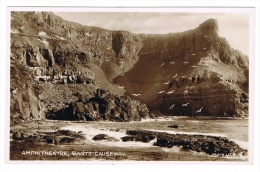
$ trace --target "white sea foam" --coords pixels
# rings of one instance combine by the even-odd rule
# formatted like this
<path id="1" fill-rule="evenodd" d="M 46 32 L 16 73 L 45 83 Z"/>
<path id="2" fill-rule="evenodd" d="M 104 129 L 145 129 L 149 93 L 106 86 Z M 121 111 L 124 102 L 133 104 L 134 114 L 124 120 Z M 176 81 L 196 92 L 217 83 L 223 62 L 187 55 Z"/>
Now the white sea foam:
<path id="1" fill-rule="evenodd" d="M 189 121 L 195 123 L 199 123 L 201 121 Z"/>
<path id="2" fill-rule="evenodd" d="M 86 138 L 86 142 L 94 144 L 98 144 L 103 146 L 114 147 L 145 148 L 147 148 L 156 147 L 153 145 L 156 141 L 156 139 L 152 140 L 148 143 L 138 142 L 132 141 L 124 142 L 120 139 L 125 136 L 127 136 L 126 131 L 127 130 L 114 131 L 107 128 L 94 128 L 90 126 L 74 125 L 69 125 L 61 128 L 61 129 L 66 130 L 76 131 L 77 132 L 82 131 Z M 211 133 L 206 133 L 186 132 L 182 132 L 167 130 L 150 130 L 148 131 L 165 132 L 171 134 L 181 134 L 196 135 L 217 136 L 225 137 L 226 135 L 225 134 Z M 119 140 L 121 141 L 116 142 L 103 140 L 97 141 L 92 140 L 94 136 L 98 135 L 99 134 L 106 134 Z M 180 152 L 182 148 L 174 146 L 175 147 L 169 148 L 160 148 L 165 152 Z M 241 147 L 245 149 L 248 149 L 248 142 L 230 139 L 231 140 L 235 142 Z"/>
<path id="3" fill-rule="evenodd" d="M 160 117 L 156 118 L 152 118 L 144 119 L 140 119 L 142 120 L 138 122 L 148 122 L 163 121 L 172 121 L 176 118 L 174 117 L 167 117 L 169 118 L 163 117 Z M 135 122 L 137 121 L 132 121 Z"/>
<path id="4" fill-rule="evenodd" d="M 92 143 L 101 145 L 105 146 L 118 147 L 143 147 L 147 148 L 149 147 L 153 147 L 153 143 L 156 141 L 155 139 L 150 141 L 149 143 L 137 142 L 133 141 L 123 142 L 121 139 L 122 137 L 127 136 L 125 130 L 116 132 L 117 131 L 111 131 L 108 129 L 104 130 L 98 129 L 91 127 L 73 126 L 67 126 L 60 128 L 64 130 L 69 130 L 78 132 L 81 131 L 85 134 L 86 140 L 88 143 Z M 103 140 L 97 141 L 92 140 L 94 136 L 98 135 L 99 134 L 106 134 L 119 140 L 121 141 L 116 142 Z"/>
<path id="5" fill-rule="evenodd" d="M 203 133 L 189 132 L 181 132 L 177 131 L 176 133 L 176 131 L 166 130 L 148 130 L 150 131 L 161 132 L 165 132 L 171 134 L 180 134 L 195 135 L 201 135 L 210 136 L 214 136 L 227 137 L 223 134 L 215 133 Z"/>
<path id="6" fill-rule="evenodd" d="M 182 147 L 173 146 L 172 148 L 168 148 L 162 147 L 161 149 L 165 152 L 173 153 L 180 152 L 182 151 Z"/>

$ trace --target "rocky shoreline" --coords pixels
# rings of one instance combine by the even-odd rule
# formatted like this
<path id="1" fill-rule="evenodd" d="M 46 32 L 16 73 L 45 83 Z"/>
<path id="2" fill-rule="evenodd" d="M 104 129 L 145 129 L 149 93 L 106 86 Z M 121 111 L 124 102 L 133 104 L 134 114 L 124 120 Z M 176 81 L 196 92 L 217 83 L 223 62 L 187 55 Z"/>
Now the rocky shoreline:
<path id="1" fill-rule="evenodd" d="M 114 145 L 116 142 L 115 146 L 119 144 L 122 146 L 125 144 L 127 148 L 126 142 L 130 142 L 143 143 L 142 146 L 147 147 L 153 146 L 165 148 L 170 149 L 174 147 L 178 147 L 184 151 L 190 151 L 200 153 L 204 153 L 211 156 L 214 155 L 219 155 L 231 157 L 246 157 L 248 154 L 247 149 L 242 148 L 236 143 L 232 141 L 225 137 L 197 134 L 176 133 L 176 134 L 167 132 L 146 130 L 139 129 L 107 128 L 99 128 L 94 129 L 88 128 L 86 123 L 87 129 L 81 128 L 81 130 L 77 130 L 74 125 L 70 124 L 67 122 L 59 126 L 61 127 L 55 127 L 51 125 L 47 128 L 38 127 L 29 131 L 22 127 L 18 128 L 16 127 L 11 129 L 10 137 L 11 141 L 25 144 L 29 144 L 64 145 L 83 145 L 91 143 L 96 144 L 102 143 L 103 144 L 110 143 L 107 145 Z M 90 132 L 92 135 L 87 135 L 86 131 Z M 146 143 L 150 143 L 146 145 Z"/>
<path id="2" fill-rule="evenodd" d="M 171 148 L 174 146 L 182 147 L 182 149 L 187 150 L 198 152 L 203 152 L 210 155 L 215 154 L 220 154 L 232 156 L 246 156 L 247 154 L 247 150 L 240 147 L 239 145 L 232 141 L 224 137 L 213 136 L 199 135 L 177 134 L 171 134 L 163 132 L 159 132 L 142 130 L 129 130 L 125 133 L 129 135 L 121 139 L 125 142 L 130 141 L 149 142 L 154 139 L 156 138 L 158 140 L 153 144 L 156 146 Z"/>

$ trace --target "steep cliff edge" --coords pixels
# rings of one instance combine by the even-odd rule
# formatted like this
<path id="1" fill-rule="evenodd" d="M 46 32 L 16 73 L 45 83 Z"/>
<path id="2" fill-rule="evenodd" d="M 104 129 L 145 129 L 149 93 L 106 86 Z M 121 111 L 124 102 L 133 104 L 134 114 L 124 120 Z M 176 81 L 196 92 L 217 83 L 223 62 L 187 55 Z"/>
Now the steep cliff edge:
<path id="1" fill-rule="evenodd" d="M 246 117 L 248 106 L 248 57 L 236 50 L 232 49 L 226 40 L 218 36 L 218 25 L 216 19 L 210 19 L 199 25 L 200 26 L 195 29 L 180 33 L 173 33 L 162 35 L 140 35 L 143 41 L 143 47 L 139 53 L 140 59 L 136 65 L 128 72 L 124 76 L 120 76 L 115 79 L 115 83 L 125 85 L 126 93 L 134 98 L 133 94 L 141 94 L 135 98 L 143 102 L 147 103 L 148 107 L 153 108 L 169 115 L 205 115 Z"/>
<path id="2" fill-rule="evenodd" d="M 248 57 L 236 50 L 232 49 L 226 40 L 218 36 L 218 26 L 216 20 L 210 19 L 199 25 L 199 27 L 185 32 L 160 35 L 152 34 L 148 35 L 144 34 L 139 35 L 124 31 L 112 31 L 96 27 L 85 26 L 65 20 L 50 12 L 13 12 L 11 16 L 11 66 L 11 92 L 11 116 L 25 118 L 29 117 L 41 119 L 51 113 L 55 114 L 72 106 L 74 101 L 81 102 L 82 95 L 86 100 L 93 98 L 97 89 L 105 90 L 109 92 L 108 98 L 128 100 L 125 105 L 134 103 L 136 99 L 145 104 L 153 110 L 157 110 L 167 115 L 204 115 L 248 117 Z M 116 120 L 125 121 L 125 117 L 131 120 L 136 120 L 144 116 L 141 111 L 131 117 L 131 113 L 123 114 Z M 124 109 L 121 105 L 117 105 L 119 109 Z M 141 104 L 136 104 L 146 110 Z M 86 119 L 85 109 L 83 115 Z"/>

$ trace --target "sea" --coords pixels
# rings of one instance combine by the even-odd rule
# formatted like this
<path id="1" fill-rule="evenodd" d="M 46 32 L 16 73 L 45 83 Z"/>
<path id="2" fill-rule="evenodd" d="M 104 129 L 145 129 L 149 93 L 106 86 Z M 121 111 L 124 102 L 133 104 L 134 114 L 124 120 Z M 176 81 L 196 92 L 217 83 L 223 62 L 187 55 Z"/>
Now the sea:
<path id="1" fill-rule="evenodd" d="M 191 152 L 183 151 L 180 147 L 166 148 L 157 147 L 153 145 L 154 140 L 148 143 L 136 142 L 123 142 L 93 141 L 92 139 L 95 135 L 100 134 L 106 134 L 114 137 L 120 140 L 121 137 L 126 136 L 125 130 L 138 129 L 153 131 L 165 132 L 173 134 L 189 134 L 193 135 L 195 134 L 225 137 L 237 143 L 241 148 L 248 149 L 249 147 L 248 119 L 221 118 L 203 117 L 174 117 L 162 118 L 164 117 L 156 119 L 148 119 L 136 122 L 92 122 L 82 123 L 76 126 L 67 126 L 62 128 L 77 131 L 83 131 L 86 135 L 88 144 L 92 143 L 96 146 L 99 145 L 104 148 L 117 148 L 117 150 L 123 150 L 127 149 L 128 154 L 133 150 L 132 156 L 133 160 L 153 160 L 157 152 L 161 152 L 157 155 L 164 154 L 168 154 L 161 157 L 161 159 L 158 156 L 158 160 L 170 160 L 175 161 L 176 159 L 175 154 L 178 156 L 177 161 L 198 161 L 203 160 L 209 161 L 213 160 L 215 161 L 219 160 L 224 161 L 238 161 L 242 160 L 244 161 L 248 159 L 248 157 L 214 157 L 207 155 L 203 153 Z M 176 123 L 180 127 L 176 128 L 169 128 L 168 126 Z M 139 153 L 143 151 L 147 153 L 146 157 L 141 156 L 140 159 Z M 120 130 L 119 132 L 115 132 L 116 128 Z M 151 159 L 148 157 L 150 156 L 149 151 L 151 151 Z M 138 155 L 136 158 L 134 154 Z"/>
<path id="2" fill-rule="evenodd" d="M 181 147 L 165 148 L 152 145 L 157 140 L 153 140 L 148 143 L 136 142 L 124 142 L 120 140 L 121 137 L 126 136 L 126 131 L 132 129 L 138 129 L 163 132 L 174 134 L 182 133 L 194 135 L 195 134 L 217 136 L 225 137 L 237 143 L 241 147 L 245 149 L 249 149 L 249 119 L 220 118 L 206 117 L 162 117 L 155 119 L 146 119 L 141 121 L 127 122 L 111 122 L 107 121 L 93 122 L 50 121 L 45 122 L 54 122 L 56 126 L 61 126 L 61 129 L 79 132 L 80 131 L 87 137 L 83 144 L 71 145 L 31 145 L 28 143 L 24 145 L 13 143 L 11 146 L 10 152 L 11 158 L 20 160 L 24 159 L 29 160 L 31 159 L 36 160 L 52 160 L 103 161 L 156 161 L 160 162 L 165 161 L 170 161 L 174 162 L 183 161 L 191 161 L 198 162 L 202 161 L 221 162 L 225 161 L 232 162 L 239 161 L 248 162 L 250 154 L 247 156 L 214 156 L 203 153 L 201 153 L 184 150 Z M 69 156 L 40 156 L 24 156 L 20 155 L 22 150 L 28 149 L 29 148 L 38 151 L 64 151 Z M 115 142 L 102 140 L 100 141 L 95 141 L 91 139 L 98 134 L 107 134 L 121 141 Z M 169 128 L 168 125 L 177 124 L 179 128 Z"/>

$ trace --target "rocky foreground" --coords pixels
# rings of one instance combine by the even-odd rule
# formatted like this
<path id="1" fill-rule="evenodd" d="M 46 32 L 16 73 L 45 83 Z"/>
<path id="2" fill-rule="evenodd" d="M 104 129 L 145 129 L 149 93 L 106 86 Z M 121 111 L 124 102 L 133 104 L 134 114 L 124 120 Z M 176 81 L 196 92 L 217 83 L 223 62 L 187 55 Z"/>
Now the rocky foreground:
<path id="1" fill-rule="evenodd" d="M 33 133 L 29 133 L 25 131 L 11 131 L 11 139 L 17 141 L 21 141 L 24 143 L 31 143 L 36 144 L 36 143 L 59 144 L 82 144 L 85 139 L 86 139 L 82 133 L 79 133 L 67 130 L 60 130 L 52 132 Z"/>
<path id="2" fill-rule="evenodd" d="M 93 137 L 92 140 L 97 141 L 104 140 L 110 142 L 121 142 L 119 141 L 127 142 L 131 141 L 147 143 L 153 140 L 155 141 L 153 144 L 154 146 L 171 148 L 175 146 L 180 147 L 184 150 L 205 153 L 209 155 L 224 156 L 234 157 L 239 156 L 247 156 L 247 150 L 242 148 L 234 142 L 224 137 L 201 135 L 175 134 L 171 134 L 163 132 L 150 131 L 144 130 L 127 130 L 126 132 L 127 136 L 122 137 L 121 140 L 113 137 L 106 134 L 99 134 Z M 11 133 L 11 139 L 14 141 L 36 144 L 41 144 L 70 145 L 75 145 L 84 144 L 87 140 L 82 131 L 77 132 L 68 130 L 58 130 L 50 132 L 46 132 L 29 133 L 25 131 L 21 130 L 12 130 Z M 113 132 L 118 132 L 121 130 L 117 129 Z"/>
<path id="3" fill-rule="evenodd" d="M 235 142 L 231 141 L 224 137 L 210 136 L 202 135 L 198 135 L 176 134 L 172 134 L 161 132 L 150 131 L 142 130 L 130 130 L 126 132 L 129 136 L 124 137 L 121 139 L 125 142 L 130 141 L 149 142 L 154 139 L 156 138 L 158 140 L 153 144 L 156 146 L 171 148 L 174 146 L 182 147 L 184 150 L 188 150 L 198 152 L 203 152 L 210 155 L 215 154 L 231 155 L 234 156 L 243 155 L 243 156 L 247 155 L 247 150 L 242 148 L 237 144 Z"/>

